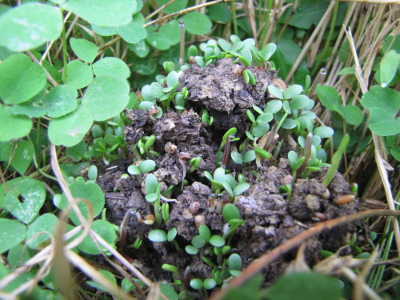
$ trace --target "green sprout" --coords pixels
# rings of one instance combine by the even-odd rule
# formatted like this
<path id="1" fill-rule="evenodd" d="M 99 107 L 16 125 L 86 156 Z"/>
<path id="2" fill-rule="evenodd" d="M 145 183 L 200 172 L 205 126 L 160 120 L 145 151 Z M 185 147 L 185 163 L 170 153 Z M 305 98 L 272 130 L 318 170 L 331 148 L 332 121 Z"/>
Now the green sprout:
<path id="1" fill-rule="evenodd" d="M 157 177 L 152 174 L 150 174 L 146 176 L 145 183 L 145 189 L 146 193 L 145 200 L 153 204 L 156 224 L 159 227 L 161 224 L 162 216 L 161 218 L 160 199 L 160 185 L 157 179 Z"/>
<path id="2" fill-rule="evenodd" d="M 139 163 L 139 165 L 130 165 L 127 170 L 129 174 L 134 175 L 135 175 L 139 183 L 140 182 L 141 183 L 142 182 L 142 178 L 141 176 L 142 174 L 150 172 L 154 170 L 156 165 L 155 166 L 155 162 L 152 160 L 144 160 Z"/>

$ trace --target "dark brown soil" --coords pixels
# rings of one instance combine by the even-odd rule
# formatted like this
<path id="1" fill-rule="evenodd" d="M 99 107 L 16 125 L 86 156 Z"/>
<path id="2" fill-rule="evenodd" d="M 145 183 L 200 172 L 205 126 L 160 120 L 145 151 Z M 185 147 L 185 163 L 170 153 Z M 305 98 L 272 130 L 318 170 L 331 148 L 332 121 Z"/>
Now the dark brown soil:
<path id="1" fill-rule="evenodd" d="M 180 82 L 180 88 L 187 87 L 190 94 L 187 104 L 187 110 L 180 114 L 170 111 L 157 120 L 146 112 L 139 110 L 126 111 L 127 116 L 132 120 L 132 125 L 125 127 L 126 143 L 133 144 L 143 136 L 156 135 L 154 148 L 161 156 L 155 159 L 157 168 L 153 173 L 162 185 L 162 191 L 173 185 L 175 189 L 166 197 L 177 198 L 177 203 L 170 203 L 171 210 L 168 222 L 160 227 L 165 230 L 176 226 L 178 232 L 177 241 L 181 249 L 177 250 L 172 242 L 153 243 L 148 240 L 147 234 L 157 227 L 139 222 L 137 215 L 143 217 L 152 213 L 152 207 L 144 198 L 143 182 L 138 182 L 136 177 L 121 178 L 133 160 L 120 161 L 100 174 L 98 182 L 106 194 L 109 221 L 119 225 L 127 209 L 134 209 L 135 215 L 130 218 L 127 243 L 131 244 L 138 236 L 144 241 L 139 249 L 128 248 L 123 250 L 139 265 L 144 273 L 151 278 L 158 281 L 163 279 L 172 280 L 169 273 L 162 270 L 160 265 L 167 263 L 177 266 L 181 275 L 190 267 L 190 278 L 203 278 L 211 277 L 211 269 L 197 255 L 193 256 L 186 254 L 183 249 L 198 232 L 195 222 L 195 216 L 203 216 L 206 225 L 212 230 L 213 234 L 223 234 L 224 220 L 221 214 L 209 210 L 209 199 L 212 192 L 208 181 L 204 176 L 204 171 L 214 172 L 217 154 L 222 135 L 231 127 L 239 128 L 237 136 L 241 136 L 249 125 L 245 111 L 255 105 L 263 108 L 269 99 L 264 87 L 271 83 L 275 76 L 273 72 L 252 68 L 258 83 L 254 86 L 245 84 L 240 74 L 244 66 L 232 63 L 231 59 L 224 59 L 213 65 L 201 69 L 195 65 L 185 72 Z M 246 179 L 252 184 L 251 188 L 237 198 L 234 203 L 239 210 L 244 223 L 234 234 L 231 243 L 232 249 L 230 253 L 239 253 L 245 266 L 266 252 L 303 231 L 317 222 L 357 212 L 358 200 L 342 205 L 336 205 L 333 200 L 351 193 L 349 185 L 338 172 L 327 189 L 321 182 L 326 170 L 312 172 L 310 179 L 300 179 L 294 184 L 291 198 L 286 200 L 286 195 L 280 192 L 280 186 L 292 182 L 291 171 L 284 157 L 277 161 L 262 161 L 260 169 L 253 163 L 247 166 Z M 348 233 L 356 229 L 355 225 L 345 225 L 307 241 L 305 256 L 308 263 L 315 263 L 319 258 L 319 249 L 335 251 L 344 244 Z M 266 282 L 269 282 L 281 274 L 297 253 L 293 252 L 273 263 L 265 273 Z M 191 157 L 202 157 L 202 163 L 196 171 L 186 175 L 187 184 L 181 192 L 182 170 L 182 162 L 189 169 L 188 159 L 184 160 L 180 159 L 182 152 Z M 210 127 L 202 123 L 199 114 L 205 107 L 214 118 L 214 124 Z M 225 194 L 216 200 L 221 203 L 228 200 Z M 259 172 L 257 177 L 252 174 L 253 170 Z"/>

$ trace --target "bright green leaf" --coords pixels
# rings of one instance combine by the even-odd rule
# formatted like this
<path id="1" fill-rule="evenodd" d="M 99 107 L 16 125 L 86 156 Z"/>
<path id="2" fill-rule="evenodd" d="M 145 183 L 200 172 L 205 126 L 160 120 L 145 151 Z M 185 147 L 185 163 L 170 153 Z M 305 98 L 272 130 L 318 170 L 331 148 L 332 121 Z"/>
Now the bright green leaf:
<path id="1" fill-rule="evenodd" d="M 386 87 L 392 80 L 396 74 L 398 70 L 400 63 L 400 53 L 399 53 L 394 50 L 390 50 L 382 59 L 380 65 L 380 82 L 382 87 Z"/>
<path id="2" fill-rule="evenodd" d="M 283 92 L 284 96 L 284 99 L 291 99 L 298 95 L 303 91 L 303 87 L 300 85 L 295 84 L 290 86 Z"/>
<path id="3" fill-rule="evenodd" d="M 83 19 L 87 21 L 92 24 L 100 26 L 119 26 L 127 24 L 132 21 L 132 15 L 136 10 L 136 1 L 126 0 L 121 0 L 117 1 L 111 0 L 87 0 L 83 1 L 79 0 L 70 0 L 61 6 L 63 7 L 61 8 L 71 11 Z"/>
<path id="4" fill-rule="evenodd" d="M 92 225 L 91 229 L 100 236 L 108 243 L 111 245 L 115 244 L 117 240 L 117 236 L 115 230 L 114 225 L 105 220 L 99 219 L 101 220 L 95 220 Z M 88 234 L 82 242 L 78 247 L 82 251 L 92 255 L 101 253 L 101 251 L 93 241 L 91 237 Z M 101 249 L 104 251 L 107 249 L 103 248 Z"/>
<path id="5" fill-rule="evenodd" d="M 123 79 L 127 79 L 130 75 L 130 70 L 126 63 L 122 60 L 118 58 L 114 57 L 104 57 L 93 64 L 93 68 L 94 74 L 98 77 L 106 75 L 115 76 L 119 77 Z"/>
<path id="6" fill-rule="evenodd" d="M 361 110 L 358 106 L 351 105 L 347 105 L 342 107 L 341 107 L 339 111 L 338 111 L 341 116 L 346 120 L 346 122 L 352 125 L 356 126 L 360 125 L 363 120 L 363 114 Z"/>
<path id="7" fill-rule="evenodd" d="M 54 233 L 54 230 L 59 219 L 53 214 L 47 213 L 41 215 L 32 222 L 28 228 L 27 233 L 27 240 L 29 241 L 27 244 L 29 248 L 36 249 L 40 249 L 47 245 L 49 242 L 45 243 L 51 239 L 49 233 L 52 234 Z M 39 235 L 36 235 L 41 232 L 46 232 Z"/>
<path id="8" fill-rule="evenodd" d="M 77 199 L 84 199 L 88 201 L 92 207 L 93 211 L 93 217 L 96 217 L 100 214 L 104 207 L 105 202 L 105 198 L 103 192 L 99 186 L 95 183 L 91 182 L 75 182 L 71 184 L 70 183 L 69 187 L 74 198 Z M 65 209 L 68 207 L 69 203 L 65 195 L 64 194 L 59 197 L 54 197 L 54 203 L 57 207 L 61 209 Z M 86 220 L 88 217 L 88 211 L 87 204 L 81 201 L 77 204 L 80 210 L 85 218 Z M 69 216 L 75 225 L 77 225 L 81 223 L 75 213 L 70 211 Z"/>
<path id="9" fill-rule="evenodd" d="M 191 12 L 187 14 L 182 18 L 184 22 L 185 26 L 185 30 L 190 33 L 199 35 L 204 34 L 206 34 L 210 32 L 212 25 L 212 24 L 209 18 L 205 15 L 198 12 Z"/>
<path id="10" fill-rule="evenodd" d="M 56 119 L 52 119 L 49 124 L 48 131 L 48 135 L 51 142 L 56 145 L 63 145 L 67 147 L 73 146 L 79 143 L 90 129 L 93 123 L 93 117 L 91 113 L 84 107 L 80 107 L 79 109 L 65 116 Z"/>
<path id="11" fill-rule="evenodd" d="M 70 44 L 72 49 L 78 57 L 79 58 L 84 61 L 90 63 L 92 63 L 96 57 L 98 51 L 98 47 L 93 43 L 87 40 L 83 39 L 79 39 L 71 38 L 70 40 Z"/>
<path id="12" fill-rule="evenodd" d="M 147 32 L 145 28 L 143 26 L 145 22 L 144 18 L 142 14 L 136 14 L 133 18 L 132 22 L 128 24 L 117 27 L 117 33 L 127 42 L 133 44 L 137 43 L 143 40 L 147 37 Z"/>
<path id="13" fill-rule="evenodd" d="M 4 198 L 4 207 L 15 217 L 24 223 L 28 224 L 36 217 L 44 203 L 46 196 L 46 191 L 42 183 L 35 179 L 27 177 L 19 177 L 7 182 L 7 187 L 8 191 Z"/>
<path id="14" fill-rule="evenodd" d="M 372 86 L 370 91 L 364 94 L 361 100 L 362 105 L 369 110 L 370 114 L 369 127 L 371 131 L 378 135 L 385 136 L 399 134 L 400 132 L 400 119 L 397 115 L 400 108 L 400 93 L 392 89 L 387 88 L 383 88 L 379 86 Z"/>
<path id="15" fill-rule="evenodd" d="M 63 21 L 61 11 L 56 7 L 39 3 L 27 3 L 14 7 L 3 14 L 0 19 L 0 45 L 7 47 L 10 51 L 20 52 L 29 50 L 40 46 L 46 42 L 57 39 L 60 35 L 63 24 Z"/>
<path id="16" fill-rule="evenodd" d="M 321 138 L 326 138 L 331 137 L 334 133 L 333 129 L 330 127 L 325 126 L 321 126 L 314 129 L 314 134 L 319 136 Z"/>
<path id="17" fill-rule="evenodd" d="M 50 91 L 45 97 L 43 101 L 45 107 L 47 111 L 47 116 L 54 118 L 60 117 L 69 113 L 75 110 L 77 106 L 77 98 L 78 94 L 76 90 L 72 87 L 68 85 L 58 85 L 50 90 Z"/>
<path id="18" fill-rule="evenodd" d="M 78 60 L 73 60 L 67 64 L 67 84 L 72 87 L 76 89 L 80 89 L 86 87 L 92 81 L 93 77 L 93 73 L 92 68 L 91 68 L 86 64 Z"/>
<path id="19" fill-rule="evenodd" d="M 218 235 L 214 235 L 210 238 L 209 242 L 212 246 L 217 247 L 221 247 L 225 245 L 225 241 L 223 237 Z"/>
<path id="20" fill-rule="evenodd" d="M 230 255 L 228 259 L 228 263 L 229 269 L 236 270 L 241 270 L 242 266 L 242 261 L 241 257 L 238 254 L 234 253 Z"/>
<path id="21" fill-rule="evenodd" d="M 163 11 L 168 14 L 175 12 L 176 12 L 185 8 L 187 8 L 186 7 L 188 0 L 176 0 L 164 8 Z M 157 5 L 160 7 L 168 3 L 170 3 L 170 0 L 156 0 Z"/>
<path id="22" fill-rule="evenodd" d="M 113 76 L 99 76 L 94 79 L 87 89 L 82 101 L 83 106 L 89 111 L 91 112 L 95 121 L 103 121 L 112 117 L 113 117 L 119 113 L 125 108 L 129 101 L 129 86 L 127 81 Z"/>
<path id="23" fill-rule="evenodd" d="M 240 219 L 240 215 L 239 211 L 236 206 L 230 203 L 224 205 L 222 213 L 224 218 L 225 222 L 228 222 L 233 219 Z"/>
<path id="24" fill-rule="evenodd" d="M 157 229 L 149 232 L 148 238 L 153 242 L 163 242 L 167 241 L 167 234 L 166 232 L 162 230 Z"/>
<path id="25" fill-rule="evenodd" d="M 16 104 L 24 102 L 28 100 L 40 92 L 44 87 L 46 83 L 46 77 L 43 69 L 40 65 L 33 63 L 27 55 L 23 54 L 16 54 L 9 57 L 0 64 L 0 96 L 5 103 L 12 104 Z"/>

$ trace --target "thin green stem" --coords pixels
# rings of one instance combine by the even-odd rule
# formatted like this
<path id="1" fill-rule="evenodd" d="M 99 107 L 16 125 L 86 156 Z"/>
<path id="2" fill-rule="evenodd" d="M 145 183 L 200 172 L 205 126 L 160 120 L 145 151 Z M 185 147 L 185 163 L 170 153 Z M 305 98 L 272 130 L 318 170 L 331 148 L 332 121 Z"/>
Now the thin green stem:
<path id="1" fill-rule="evenodd" d="M 63 83 L 66 83 L 67 79 L 67 54 L 68 56 L 67 49 L 67 44 L 66 35 L 65 26 L 63 26 L 61 34 L 62 43 L 63 53 L 63 68 L 62 79 Z"/>

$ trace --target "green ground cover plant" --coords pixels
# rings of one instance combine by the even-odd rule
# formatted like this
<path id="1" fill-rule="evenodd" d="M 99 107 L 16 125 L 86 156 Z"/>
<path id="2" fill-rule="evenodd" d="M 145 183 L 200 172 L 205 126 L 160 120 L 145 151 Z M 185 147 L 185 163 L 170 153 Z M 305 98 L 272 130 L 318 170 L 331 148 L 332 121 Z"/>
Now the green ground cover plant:
<path id="1" fill-rule="evenodd" d="M 48 1 L 2 1 L 0 8 L 0 298 L 62 299 L 85 298 L 212 299 L 318 299 L 361 298 L 366 295 L 374 300 L 400 296 L 398 261 L 400 247 L 400 231 L 397 218 L 373 218 L 385 212 L 371 213 L 365 221 L 366 232 L 355 233 L 347 245 L 351 250 L 350 256 L 341 256 L 337 253 L 321 252 L 321 262 L 312 270 L 301 268 L 284 275 L 269 287 L 264 287 L 262 276 L 253 276 L 242 285 L 236 284 L 249 273 L 247 265 L 232 245 L 232 239 L 245 221 L 236 206 L 238 197 L 246 193 L 260 176 L 251 166 L 261 167 L 264 161 L 276 161 L 287 138 L 292 138 L 297 150 L 289 150 L 286 157 L 293 180 L 279 188 L 289 202 L 297 179 L 308 179 L 312 172 L 328 168 L 322 184 L 329 186 L 336 172 L 341 171 L 349 182 L 358 184 L 351 195 L 336 200 L 344 202 L 360 198 L 364 208 L 388 208 L 389 214 L 398 216 L 400 144 L 400 82 L 400 40 L 397 25 L 399 7 L 388 2 L 382 4 L 330 1 L 268 1 L 122 0 L 53 0 Z M 254 69 L 279 72 L 275 83 L 262 88 L 273 99 L 264 107 L 254 106 L 245 112 L 250 125 L 242 136 L 234 126 L 221 135 L 214 172 L 202 171 L 203 157 L 193 157 L 178 149 L 182 180 L 178 186 L 165 186 L 154 174 L 160 154 L 155 147 L 156 134 L 145 135 L 130 145 L 125 139 L 124 127 L 131 123 L 126 110 L 137 109 L 147 112 L 152 120 L 159 120 L 171 110 L 182 116 L 188 109 L 189 89 L 179 87 L 182 74 L 194 64 L 203 68 L 227 57 L 241 68 L 239 73 L 245 84 L 256 86 L 257 80 Z M 212 270 L 209 278 L 190 278 L 171 263 L 160 262 L 160 268 L 171 275 L 172 281 L 152 282 L 124 252 L 128 222 L 132 216 L 152 228 L 145 241 L 138 236 L 130 248 L 139 249 L 143 243 L 168 243 L 181 255 L 196 256 Z M 198 234 L 185 246 L 176 227 L 166 228 L 175 199 L 189 184 L 188 175 L 202 172 L 203 182 L 211 189 L 209 211 L 222 216 L 222 234 L 216 234 L 204 220 L 198 220 Z M 132 160 L 121 179 L 131 176 L 141 183 L 143 196 L 150 205 L 152 214 L 142 217 L 138 211 L 128 209 L 121 226 L 109 222 L 105 195 L 98 183 L 100 169 L 115 168 L 112 163 L 120 159 Z M 216 120 L 206 108 L 199 113 L 203 127 L 211 129 Z M 241 172 L 234 172 L 229 162 L 239 165 Z M 338 262 L 341 268 L 328 269 Z"/>

